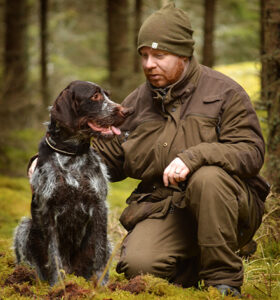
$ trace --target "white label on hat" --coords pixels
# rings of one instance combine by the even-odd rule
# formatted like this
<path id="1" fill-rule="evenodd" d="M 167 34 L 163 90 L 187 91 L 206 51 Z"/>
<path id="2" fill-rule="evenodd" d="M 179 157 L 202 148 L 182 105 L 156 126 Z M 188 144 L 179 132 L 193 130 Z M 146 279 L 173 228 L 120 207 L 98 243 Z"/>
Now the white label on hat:
<path id="1" fill-rule="evenodd" d="M 152 48 L 155 49 L 157 49 L 158 45 L 158 43 L 154 42 L 152 44 Z"/>

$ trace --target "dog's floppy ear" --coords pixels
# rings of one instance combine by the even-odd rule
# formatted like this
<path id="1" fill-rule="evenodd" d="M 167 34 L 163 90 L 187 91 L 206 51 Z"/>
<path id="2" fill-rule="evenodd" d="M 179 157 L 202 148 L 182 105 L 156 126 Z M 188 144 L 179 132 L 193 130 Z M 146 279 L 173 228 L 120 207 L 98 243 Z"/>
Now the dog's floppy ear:
<path id="1" fill-rule="evenodd" d="M 67 88 L 66 87 L 60 94 L 55 101 L 53 107 L 52 105 L 51 114 L 52 119 L 59 122 L 61 126 L 70 129 L 70 130 L 74 128 L 74 125 L 76 113 L 75 105 L 73 97 L 73 93 Z"/>

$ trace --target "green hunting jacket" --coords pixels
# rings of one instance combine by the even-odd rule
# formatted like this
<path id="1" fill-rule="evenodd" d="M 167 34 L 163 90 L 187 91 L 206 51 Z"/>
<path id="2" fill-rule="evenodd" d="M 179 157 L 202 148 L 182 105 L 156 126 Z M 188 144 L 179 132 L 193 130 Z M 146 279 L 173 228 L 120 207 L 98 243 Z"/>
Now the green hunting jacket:
<path id="1" fill-rule="evenodd" d="M 173 159 L 177 157 L 182 159 L 192 173 L 204 165 L 212 165 L 219 166 L 234 177 L 246 182 L 251 189 L 255 190 L 265 200 L 269 187 L 258 174 L 264 162 L 265 145 L 256 113 L 247 94 L 240 85 L 228 77 L 220 73 L 200 64 L 192 57 L 186 70 L 179 81 L 172 85 L 165 96 L 156 89 L 153 89 L 148 81 L 136 89 L 123 101 L 122 106 L 134 108 L 134 113 L 128 117 L 121 127 L 122 134 L 110 141 L 94 140 L 92 145 L 100 153 L 109 169 L 109 173 L 112 181 L 118 181 L 128 177 L 136 178 L 142 181 L 140 185 L 143 196 L 150 195 L 151 189 L 161 191 L 157 193 L 158 201 L 170 195 L 170 189 L 164 188 L 162 179 L 164 170 Z M 178 206 L 180 201 L 176 199 Z"/>

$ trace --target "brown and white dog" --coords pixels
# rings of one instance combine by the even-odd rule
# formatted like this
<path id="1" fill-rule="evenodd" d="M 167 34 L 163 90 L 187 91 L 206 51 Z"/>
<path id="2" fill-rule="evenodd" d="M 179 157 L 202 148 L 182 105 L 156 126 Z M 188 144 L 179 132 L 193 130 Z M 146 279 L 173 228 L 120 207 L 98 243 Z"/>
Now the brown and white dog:
<path id="1" fill-rule="evenodd" d="M 123 122 L 129 111 L 109 99 L 107 93 L 99 86 L 90 82 L 74 81 L 67 86 L 60 94 L 52 106 L 46 135 L 42 140 L 39 146 L 38 162 L 30 181 L 33 191 L 31 207 L 31 218 L 23 218 L 15 231 L 14 242 L 14 247 L 17 263 L 25 262 L 34 267 L 40 279 L 46 280 L 52 285 L 58 281 L 61 269 L 68 273 L 73 273 L 88 279 L 94 275 L 99 278 L 102 274 L 110 254 L 110 245 L 107 238 L 107 207 L 106 203 L 108 175 L 105 166 L 96 152 L 90 146 L 91 137 L 108 138 L 121 134 L 119 127 Z M 109 278 L 107 274 L 103 283 Z"/>

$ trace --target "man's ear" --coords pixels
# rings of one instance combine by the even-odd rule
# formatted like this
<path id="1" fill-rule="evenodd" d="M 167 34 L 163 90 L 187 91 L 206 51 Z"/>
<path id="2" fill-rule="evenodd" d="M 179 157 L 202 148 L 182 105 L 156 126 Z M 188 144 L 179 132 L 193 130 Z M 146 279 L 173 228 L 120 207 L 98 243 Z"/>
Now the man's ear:
<path id="1" fill-rule="evenodd" d="M 54 103 L 51 110 L 51 115 L 52 119 L 59 122 L 62 127 L 65 127 L 71 130 L 73 130 L 74 126 L 76 111 L 74 104 L 73 93 L 68 90 L 70 89 L 64 89 L 57 98 Z"/>

